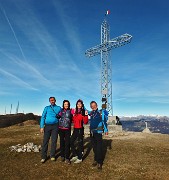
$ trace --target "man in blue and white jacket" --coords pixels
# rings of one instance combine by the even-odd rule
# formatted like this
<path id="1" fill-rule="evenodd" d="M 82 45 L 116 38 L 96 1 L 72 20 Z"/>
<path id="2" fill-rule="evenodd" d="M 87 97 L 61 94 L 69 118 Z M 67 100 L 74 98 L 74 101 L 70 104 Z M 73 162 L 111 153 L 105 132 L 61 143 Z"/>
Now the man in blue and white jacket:
<path id="1" fill-rule="evenodd" d="M 51 136 L 51 146 L 50 157 L 52 161 L 55 161 L 56 143 L 57 143 L 58 131 L 58 123 L 59 121 L 57 117 L 61 110 L 61 107 L 56 105 L 56 101 L 55 97 L 51 97 L 50 96 L 49 101 L 51 105 L 45 107 L 43 112 L 42 115 L 40 125 L 40 132 L 43 133 L 44 133 L 43 143 L 42 148 L 42 152 L 41 157 L 42 157 L 41 161 L 43 164 L 46 160 L 47 158 L 48 144 Z"/>
<path id="2" fill-rule="evenodd" d="M 90 119 L 90 126 L 91 140 L 93 148 L 94 156 L 94 161 L 92 165 L 93 166 L 98 166 L 96 167 L 100 170 L 102 169 L 103 159 L 102 141 L 102 133 L 105 133 L 105 135 L 108 135 L 107 123 L 108 117 L 108 112 L 105 110 L 98 110 L 97 102 L 93 101 L 90 103 L 90 106 L 92 110 L 89 114 L 91 118 Z"/>

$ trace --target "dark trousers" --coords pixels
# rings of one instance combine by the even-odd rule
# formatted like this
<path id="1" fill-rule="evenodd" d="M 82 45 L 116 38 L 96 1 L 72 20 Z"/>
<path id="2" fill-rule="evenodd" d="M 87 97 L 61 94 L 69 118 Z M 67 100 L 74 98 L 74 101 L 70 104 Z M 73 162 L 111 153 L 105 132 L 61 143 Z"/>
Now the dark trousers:
<path id="1" fill-rule="evenodd" d="M 102 134 L 97 133 L 93 133 L 92 135 L 91 133 L 91 142 L 93 147 L 94 157 L 94 161 L 95 161 L 99 164 L 103 164 L 103 157 L 102 142 Z"/>
<path id="2" fill-rule="evenodd" d="M 41 153 L 42 159 L 46 159 L 47 158 L 48 144 L 51 136 L 51 144 L 50 157 L 55 157 L 56 147 L 57 140 L 58 136 L 58 124 L 55 124 L 51 125 L 45 125 L 44 132 L 44 136 L 42 148 L 42 155 Z"/>
<path id="3" fill-rule="evenodd" d="M 69 159 L 70 153 L 70 139 L 71 131 L 70 129 L 68 130 L 59 129 L 60 143 L 61 157 L 63 157 L 67 159 Z"/>
<path id="4" fill-rule="evenodd" d="M 84 130 L 83 128 L 77 129 L 75 128 L 71 137 L 71 149 L 73 156 L 78 156 L 78 159 L 82 159 L 83 154 L 82 153 L 84 149 L 83 148 L 83 142 Z M 76 148 L 75 141 L 77 141 L 77 150 Z"/>

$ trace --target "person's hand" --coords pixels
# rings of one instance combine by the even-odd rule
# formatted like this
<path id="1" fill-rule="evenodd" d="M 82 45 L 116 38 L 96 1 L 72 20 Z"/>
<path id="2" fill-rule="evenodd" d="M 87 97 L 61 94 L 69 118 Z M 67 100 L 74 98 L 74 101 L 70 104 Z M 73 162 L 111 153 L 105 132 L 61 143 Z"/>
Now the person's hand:
<path id="1" fill-rule="evenodd" d="M 105 132 L 105 135 L 108 135 L 108 132 Z"/>
<path id="2" fill-rule="evenodd" d="M 44 128 L 40 128 L 40 133 L 44 133 Z"/>
<path id="3" fill-rule="evenodd" d="M 86 109 L 85 114 L 86 115 L 88 115 L 88 111 Z"/>

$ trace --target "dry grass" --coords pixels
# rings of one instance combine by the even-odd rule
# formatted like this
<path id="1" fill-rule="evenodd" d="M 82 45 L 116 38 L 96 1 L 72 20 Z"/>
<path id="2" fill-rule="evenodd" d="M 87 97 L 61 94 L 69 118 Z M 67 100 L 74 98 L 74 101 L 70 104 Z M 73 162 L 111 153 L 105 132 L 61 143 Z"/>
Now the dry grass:
<path id="1" fill-rule="evenodd" d="M 102 172 L 98 172 L 96 168 L 90 167 L 93 159 L 93 153 L 90 149 L 89 139 L 87 137 L 85 144 L 85 152 L 88 151 L 89 153 L 86 158 L 83 163 L 78 165 L 74 164 L 68 165 L 60 162 L 59 159 L 55 162 L 51 162 L 49 159 L 45 164 L 40 164 L 40 153 L 22 153 L 10 152 L 8 148 L 9 146 L 19 144 L 17 143 L 23 144 L 29 142 L 33 142 L 36 144 L 41 144 L 42 140 L 42 136 L 36 134 L 40 132 L 38 126 L 14 126 L 2 129 L 1 128 L 0 135 L 0 167 L 1 165 L 0 179 L 62 179 L 78 179 L 85 180 L 105 179 L 114 180 L 118 179 L 137 180 L 149 180 L 154 179 L 165 180 L 169 179 L 169 135 L 146 134 L 136 133 L 129 135 L 126 137 L 115 137 L 111 139 L 104 139 L 104 153 L 106 154 L 105 158 Z"/>

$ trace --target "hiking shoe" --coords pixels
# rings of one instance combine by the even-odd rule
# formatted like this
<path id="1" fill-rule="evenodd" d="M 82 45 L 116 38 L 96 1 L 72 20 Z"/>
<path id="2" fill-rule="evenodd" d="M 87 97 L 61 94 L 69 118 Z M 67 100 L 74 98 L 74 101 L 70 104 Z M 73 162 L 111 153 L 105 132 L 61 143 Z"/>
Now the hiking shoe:
<path id="1" fill-rule="evenodd" d="M 56 160 L 55 157 L 51 157 L 51 161 L 55 161 Z"/>
<path id="2" fill-rule="evenodd" d="M 65 159 L 65 163 L 69 165 L 71 164 L 70 160 L 69 159 Z"/>
<path id="3" fill-rule="evenodd" d="M 45 159 L 41 159 L 41 163 L 44 163 L 46 160 Z"/>
<path id="4" fill-rule="evenodd" d="M 78 156 L 73 156 L 75 157 L 72 157 L 70 161 L 72 162 L 77 160 L 78 158 Z"/>
<path id="5" fill-rule="evenodd" d="M 95 160 L 92 164 L 93 167 L 97 166 L 97 162 Z"/>
<path id="6" fill-rule="evenodd" d="M 97 168 L 98 170 L 102 170 L 102 164 L 98 164 Z"/>
<path id="7" fill-rule="evenodd" d="M 65 158 L 63 157 L 61 157 L 61 162 L 64 162 L 65 160 Z"/>
<path id="8" fill-rule="evenodd" d="M 77 164 L 82 162 L 82 159 L 78 159 L 73 163 Z"/>

